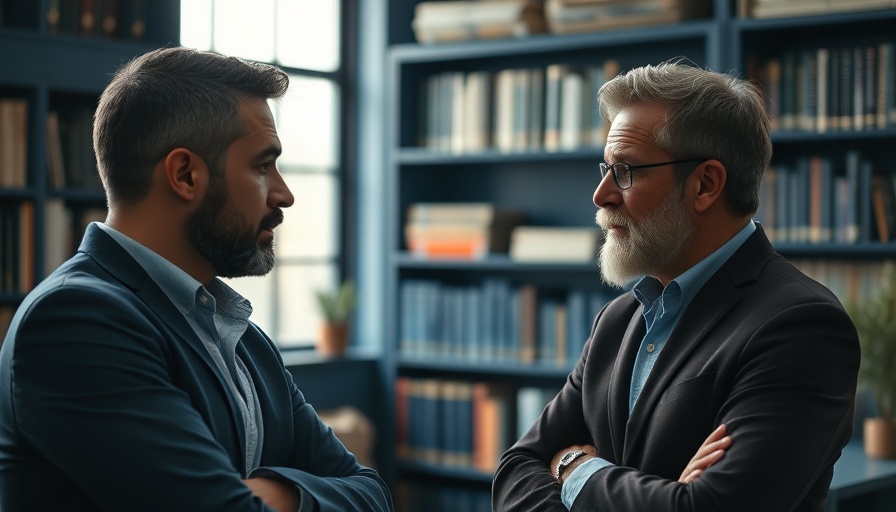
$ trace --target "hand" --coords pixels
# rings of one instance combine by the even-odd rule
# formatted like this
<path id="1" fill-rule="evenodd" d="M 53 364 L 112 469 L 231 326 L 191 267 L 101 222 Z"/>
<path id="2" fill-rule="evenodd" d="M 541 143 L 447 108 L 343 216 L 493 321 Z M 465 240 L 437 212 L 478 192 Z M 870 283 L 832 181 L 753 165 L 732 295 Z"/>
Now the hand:
<path id="1" fill-rule="evenodd" d="M 720 460 L 731 444 L 731 440 L 730 436 L 726 436 L 727 426 L 723 424 L 710 434 L 698 450 L 682 473 L 678 481 L 686 484 L 695 481 L 702 473 L 705 470 Z"/>
<path id="2" fill-rule="evenodd" d="M 568 475 L 579 465 L 588 460 L 599 456 L 598 451 L 594 445 L 573 445 L 558 452 L 553 458 L 549 468 L 553 477 L 559 481 L 559 476 L 557 473 L 557 466 L 564 455 L 569 452 L 575 450 L 580 450 L 585 451 L 586 455 L 581 456 L 564 470 L 564 474 Z"/>
<path id="3" fill-rule="evenodd" d="M 259 497 L 268 507 L 272 508 L 278 512 L 296 512 L 301 504 L 300 493 L 293 485 L 268 478 L 257 477 L 243 480 L 244 484 L 248 486 L 255 496 Z"/>

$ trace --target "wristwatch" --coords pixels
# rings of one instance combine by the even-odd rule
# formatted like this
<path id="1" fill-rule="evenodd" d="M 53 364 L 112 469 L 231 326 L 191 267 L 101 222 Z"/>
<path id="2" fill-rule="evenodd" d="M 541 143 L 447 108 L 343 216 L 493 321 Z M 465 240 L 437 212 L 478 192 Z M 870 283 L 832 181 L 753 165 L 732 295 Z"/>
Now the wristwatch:
<path id="1" fill-rule="evenodd" d="M 558 483 L 563 484 L 562 475 L 563 471 L 576 460 L 585 455 L 586 455 L 586 452 L 580 449 L 576 449 L 570 451 L 563 455 L 563 456 L 557 464 L 556 471 Z"/>

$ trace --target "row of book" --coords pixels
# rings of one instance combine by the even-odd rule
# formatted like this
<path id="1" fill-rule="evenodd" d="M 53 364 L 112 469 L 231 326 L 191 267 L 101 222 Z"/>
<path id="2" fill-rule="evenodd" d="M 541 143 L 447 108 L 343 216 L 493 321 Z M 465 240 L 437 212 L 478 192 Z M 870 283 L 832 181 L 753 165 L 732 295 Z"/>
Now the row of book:
<path id="1" fill-rule="evenodd" d="M 399 349 L 404 356 L 504 363 L 544 364 L 563 368 L 571 367 L 581 354 L 594 316 L 614 295 L 610 292 L 588 292 L 576 289 L 555 293 L 527 283 L 512 285 L 508 279 L 488 278 L 479 286 L 454 286 L 431 280 L 410 279 L 402 281 L 400 287 L 400 316 Z M 600 278 L 595 270 L 595 281 Z"/>
<path id="2" fill-rule="evenodd" d="M 68 187 L 102 190 L 102 186 L 97 170 L 97 165 L 92 143 L 93 108 L 88 106 L 70 106 L 48 112 L 46 122 L 46 138 L 47 176 L 49 187 L 56 190 Z M 27 136 L 28 132 L 28 101 L 22 98 L 2 97 L 0 101 L 0 188 L 22 189 L 28 186 Z"/>
<path id="3" fill-rule="evenodd" d="M 524 387 L 516 389 L 502 383 L 488 382 L 474 382 L 400 376 L 396 380 L 396 444 L 399 458 L 408 461 L 458 468 L 467 468 L 490 475 L 496 470 L 501 454 L 529 429 L 558 390 L 536 387 Z"/>
<path id="4" fill-rule="evenodd" d="M 826 286 L 845 304 L 855 304 L 868 297 L 875 295 L 883 282 L 885 261 L 851 261 L 820 259 L 790 259 L 791 262 L 807 275 Z"/>
<path id="5" fill-rule="evenodd" d="M 491 492 L 487 489 L 466 488 L 444 483 L 439 484 L 402 480 L 397 485 L 394 495 L 394 504 L 397 512 L 492 512 L 491 499 Z"/>
<path id="6" fill-rule="evenodd" d="M 597 92 L 604 83 L 619 74 L 620 66 L 616 60 L 608 59 L 601 65 L 582 65 L 553 64 L 543 68 L 503 69 L 498 71 L 446 72 L 431 75 L 422 82 L 420 146 L 436 150 L 457 153 L 475 152 L 493 148 L 503 152 L 572 150 L 583 147 L 601 146 L 606 139 L 607 126 L 598 109 Z"/>
<path id="7" fill-rule="evenodd" d="M 896 1 L 890 0 L 738 0 L 737 9 L 740 17 L 769 18 L 813 15 L 877 9 L 883 9 L 896 7 Z"/>
<path id="8" fill-rule="evenodd" d="M 772 242 L 798 243 L 827 243 L 850 244 L 878 241 L 886 243 L 896 239 L 896 194 L 893 183 L 896 176 L 875 168 L 875 164 L 856 150 L 848 150 L 841 161 L 819 156 L 804 156 L 787 163 L 778 163 L 765 170 L 756 220 L 762 223 Z"/>
<path id="9" fill-rule="evenodd" d="M 25 188 L 27 184 L 27 128 L 28 104 L 25 99 L 10 97 L 0 97 L 0 188 Z"/>
<path id="10" fill-rule="evenodd" d="M 893 42 L 882 42 L 877 44 L 842 46 L 829 46 L 784 52 L 778 56 L 762 61 L 755 57 L 748 58 L 748 73 L 762 84 L 773 130 L 818 132 L 837 131 L 858 131 L 896 127 L 896 53 Z"/>
<path id="11" fill-rule="evenodd" d="M 17 203 L 0 203 L 0 246 L 2 246 L 2 264 L 0 264 L 0 293 L 27 293 L 35 285 L 34 252 L 35 215 L 33 201 L 22 201 Z"/>
<path id="12" fill-rule="evenodd" d="M 102 184 L 97 169 L 97 162 L 93 147 L 93 108 L 89 106 L 68 106 L 48 111 L 46 124 L 47 164 L 48 183 L 51 189 L 76 188 L 83 188 L 102 191 Z"/>
<path id="13" fill-rule="evenodd" d="M 107 213 L 106 208 L 79 204 L 67 205 L 63 199 L 53 197 L 47 199 L 44 203 L 45 226 L 44 233 L 44 274 L 48 275 L 66 260 L 75 253 L 88 224 L 95 221 L 100 222 L 105 220 Z"/>
<path id="14" fill-rule="evenodd" d="M 35 239 L 36 235 L 34 203 L 30 201 L 0 203 L 0 241 L 2 241 L 2 265 L 0 265 L 0 293 L 26 293 L 34 287 L 37 271 L 35 267 Z M 83 207 L 69 208 L 61 198 L 48 198 L 44 203 L 44 265 L 42 275 L 48 275 L 75 252 L 86 225 L 93 221 L 102 221 L 106 215 L 105 208 Z"/>
<path id="15" fill-rule="evenodd" d="M 149 0 L 49 0 L 46 16 L 48 31 L 53 34 L 64 34 L 95 38 L 141 40 L 145 37 L 149 4 Z"/>

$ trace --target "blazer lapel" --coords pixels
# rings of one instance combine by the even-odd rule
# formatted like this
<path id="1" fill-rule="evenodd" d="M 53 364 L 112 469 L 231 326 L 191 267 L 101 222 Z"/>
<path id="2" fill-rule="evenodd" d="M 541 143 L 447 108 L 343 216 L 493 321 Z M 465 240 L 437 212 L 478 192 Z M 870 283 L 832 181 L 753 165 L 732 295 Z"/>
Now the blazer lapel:
<path id="1" fill-rule="evenodd" d="M 642 305 L 631 295 L 628 299 L 633 302 L 632 307 L 624 309 L 623 314 L 627 314 L 630 319 L 624 332 L 612 372 L 608 389 L 607 403 L 612 447 L 614 451 L 614 460 L 621 464 L 626 436 L 626 424 L 629 418 L 629 398 L 634 361 L 639 347 L 645 333 L 645 326 L 642 315 Z M 618 324 L 622 325 L 622 321 L 609 321 L 610 325 Z"/>
<path id="2" fill-rule="evenodd" d="M 117 242 L 98 226 L 89 225 L 78 251 L 88 255 L 109 273 L 130 289 L 170 327 L 166 332 L 176 337 L 192 350 L 197 357 L 211 370 L 221 391 L 227 398 L 234 430 L 239 435 L 241 451 L 245 452 L 245 427 L 240 408 L 220 369 L 187 320 L 158 285 L 149 276 L 141 265 Z M 241 460 L 246 461 L 244 452 Z"/>
<path id="3" fill-rule="evenodd" d="M 647 380 L 626 427 L 623 460 L 627 461 L 637 447 L 642 445 L 639 438 L 646 433 L 647 421 L 673 378 L 692 353 L 710 333 L 715 326 L 740 300 L 740 286 L 749 281 L 755 280 L 760 270 L 774 253 L 761 227 L 757 224 L 757 229 L 719 270 L 707 282 L 688 306 L 670 336 Z M 634 356 L 627 364 L 633 366 Z"/>

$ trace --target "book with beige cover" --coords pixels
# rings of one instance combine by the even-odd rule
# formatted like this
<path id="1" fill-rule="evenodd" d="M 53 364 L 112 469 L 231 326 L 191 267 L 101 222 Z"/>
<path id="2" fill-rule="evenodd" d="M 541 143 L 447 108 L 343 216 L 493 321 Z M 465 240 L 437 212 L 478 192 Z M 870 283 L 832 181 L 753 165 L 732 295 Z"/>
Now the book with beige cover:
<path id="1" fill-rule="evenodd" d="M 520 226 L 511 231 L 510 250 L 510 256 L 512 260 L 530 262 L 553 262 L 586 263 L 595 260 L 601 233 L 597 227 L 554 227 L 532 226 Z"/>

